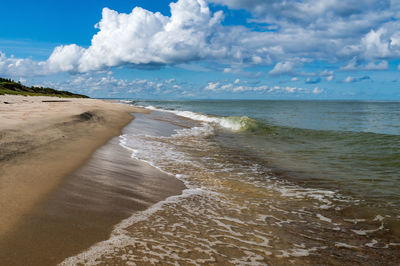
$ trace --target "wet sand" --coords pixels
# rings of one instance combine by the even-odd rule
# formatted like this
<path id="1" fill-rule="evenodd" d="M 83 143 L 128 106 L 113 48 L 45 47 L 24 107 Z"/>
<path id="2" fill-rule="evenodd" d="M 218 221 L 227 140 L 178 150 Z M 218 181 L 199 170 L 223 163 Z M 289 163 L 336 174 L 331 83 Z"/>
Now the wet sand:
<path id="1" fill-rule="evenodd" d="M 68 99 L 68 101 L 57 101 L 52 97 L 28 97 L 0 95 L 0 265 L 52 265 L 102 239 L 106 239 L 113 226 L 135 210 L 141 210 L 153 203 L 171 194 L 179 193 L 182 187 L 181 183 L 174 184 L 174 179 L 138 162 L 134 163 L 125 150 L 117 145 L 115 139 L 99 150 L 91 160 L 87 161 L 94 151 L 109 141 L 112 137 L 119 136 L 123 127 L 133 119 L 132 113 L 144 111 L 141 109 L 105 101 L 89 99 Z M 83 167 L 74 173 L 78 167 Z"/>
<path id="2" fill-rule="evenodd" d="M 179 194 L 184 187 L 182 183 L 173 177 L 169 176 L 146 164 L 130 158 L 130 153 L 118 144 L 118 138 L 114 138 L 108 143 L 96 151 L 88 162 L 74 173 L 67 177 L 61 185 L 22 219 L 13 232 L 5 237 L 0 242 L 0 265 L 54 265 L 66 258 L 76 254 L 96 243 L 108 238 L 114 226 L 137 211 L 143 210 L 155 203 L 169 196 Z"/>

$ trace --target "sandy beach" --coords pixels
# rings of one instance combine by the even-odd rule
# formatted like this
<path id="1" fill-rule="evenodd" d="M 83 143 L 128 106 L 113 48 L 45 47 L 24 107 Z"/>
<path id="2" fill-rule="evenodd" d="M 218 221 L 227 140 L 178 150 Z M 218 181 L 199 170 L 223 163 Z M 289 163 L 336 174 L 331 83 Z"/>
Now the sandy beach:
<path id="1" fill-rule="evenodd" d="M 1 206 L 0 265 L 97 265 L 158 264 L 289 265 L 399 265 L 399 230 L 396 206 L 389 208 L 376 208 L 383 203 L 366 197 L 346 194 L 345 186 L 337 191 L 346 163 L 356 164 L 358 159 L 345 157 L 336 171 L 328 166 L 329 176 L 341 175 L 334 179 L 313 178 L 314 169 L 309 170 L 303 165 L 303 175 L 297 175 L 292 166 L 300 166 L 301 159 L 318 146 L 321 138 L 324 145 L 350 140 L 369 139 L 370 135 L 362 132 L 349 134 L 344 140 L 342 132 L 322 135 L 320 130 L 310 131 L 277 126 L 265 131 L 266 126 L 231 113 L 239 105 L 248 106 L 249 102 L 224 102 L 214 107 L 220 110 L 225 105 L 227 116 L 220 117 L 198 113 L 176 111 L 168 107 L 172 102 L 157 102 L 166 105 L 166 109 L 154 109 L 150 112 L 127 105 L 148 106 L 138 101 L 126 102 L 126 105 L 98 100 L 70 100 L 51 98 L 1 97 L 1 173 Z M 190 110 L 193 106 L 202 107 L 205 112 L 212 112 L 211 102 L 178 102 Z M 231 129 L 244 123 L 260 126 L 254 131 L 237 132 Z M 380 134 L 380 142 L 385 141 L 392 148 L 400 137 Z M 270 102 L 259 102 L 260 108 L 256 110 L 252 101 L 253 109 L 263 115 Z M 299 102 L 300 107 L 315 109 L 319 103 Z M 361 183 L 366 190 L 369 184 L 360 179 L 355 185 L 348 182 L 346 187 L 355 188 Z M 331 104 L 351 109 L 352 114 L 354 105 L 340 102 Z M 310 162 L 326 165 L 326 161 L 307 157 Z M 310 143 L 302 157 L 294 156 L 304 149 L 304 143 Z M 283 103 L 279 102 L 278 110 L 287 110 Z M 385 197 L 390 202 L 397 204 L 395 197 Z M 393 164 L 397 167 L 398 157 L 393 156 Z M 295 155 L 285 158 L 291 151 L 293 147 Z M 274 162 L 281 167 L 276 171 Z M 338 154 L 347 154 L 339 149 Z"/>
<path id="2" fill-rule="evenodd" d="M 15 265 L 52 265 L 102 239 L 106 239 L 113 226 L 136 210 L 142 210 L 165 197 L 179 193 L 184 188 L 180 182 L 146 165 L 132 162 L 124 149 L 118 146 L 115 139 L 107 143 L 111 138 L 119 136 L 123 128 L 134 118 L 132 113 L 143 112 L 142 109 L 107 101 L 90 99 L 65 99 L 50 97 L 7 96 L 0 96 L 0 213 L 0 247 L 1 251 L 0 264 Z M 103 180 L 107 178 L 113 180 L 103 183 L 95 179 Z M 118 186 L 111 186 L 110 182 L 118 183 Z"/>
<path id="3" fill-rule="evenodd" d="M 82 1 L 22 1 L 2 1 L 0 48 L 0 266 L 173 265 L 209 265 L 236 266 L 283 265 L 400 266 L 400 0 L 321 1 L 303 0 L 268 1 L 256 0 Z"/>

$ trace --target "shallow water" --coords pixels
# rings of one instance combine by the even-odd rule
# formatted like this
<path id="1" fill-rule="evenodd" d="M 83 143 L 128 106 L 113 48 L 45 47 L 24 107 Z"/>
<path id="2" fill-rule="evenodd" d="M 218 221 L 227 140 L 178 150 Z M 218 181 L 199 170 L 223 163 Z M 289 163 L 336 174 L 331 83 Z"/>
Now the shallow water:
<path id="1" fill-rule="evenodd" d="M 384 209 L 393 215 L 400 214 L 400 102 L 340 102 L 318 101 L 201 101 L 181 102 L 165 101 L 163 102 L 136 102 L 136 104 L 145 106 L 152 105 L 180 115 L 216 126 L 217 130 L 213 136 L 218 144 L 228 149 L 234 149 L 239 153 L 250 155 L 249 161 L 257 159 L 259 163 L 275 170 L 286 174 L 286 178 L 308 187 L 323 188 L 354 196 L 361 200 L 367 201 L 367 205 Z"/>
<path id="2" fill-rule="evenodd" d="M 229 118 L 194 113 L 155 111 L 150 114 L 135 114 L 136 118 L 125 130 L 125 134 L 120 137 L 120 144 L 132 153 L 132 157 L 146 162 L 184 181 L 187 187 L 182 195 L 171 197 L 143 212 L 136 213 L 118 225 L 109 240 L 99 243 L 87 251 L 64 261 L 65 264 L 79 263 L 100 264 L 130 263 L 199 264 L 203 263 L 253 265 L 319 264 L 374 265 L 397 265 L 400 261 L 400 240 L 399 217 L 397 212 L 398 187 L 387 189 L 375 185 L 377 192 L 385 198 L 369 195 L 371 185 L 364 189 L 363 177 L 356 176 L 357 168 L 345 163 L 354 156 L 346 157 L 346 145 L 342 146 L 337 143 L 355 142 L 353 134 L 379 134 L 395 138 L 399 135 L 350 131 L 343 132 L 341 136 L 334 130 L 291 129 L 287 126 L 259 124 L 261 119 L 255 117 Z M 371 166 L 378 168 L 370 176 L 380 172 L 396 177 L 391 167 L 396 167 L 395 163 L 382 170 L 380 165 Z M 333 175 L 339 169 L 349 169 L 350 173 Z M 385 147 L 380 146 L 372 152 L 385 154 Z M 359 156 L 371 156 L 366 148 Z M 378 144 L 384 140 L 372 138 Z M 303 138 L 300 142 L 293 134 Z M 332 165 L 332 155 L 337 161 Z M 324 151 L 320 145 L 328 145 Z M 393 149 L 394 157 L 399 150 Z M 356 156 L 355 161 L 364 161 Z M 337 158 L 340 153 L 344 158 Z"/>

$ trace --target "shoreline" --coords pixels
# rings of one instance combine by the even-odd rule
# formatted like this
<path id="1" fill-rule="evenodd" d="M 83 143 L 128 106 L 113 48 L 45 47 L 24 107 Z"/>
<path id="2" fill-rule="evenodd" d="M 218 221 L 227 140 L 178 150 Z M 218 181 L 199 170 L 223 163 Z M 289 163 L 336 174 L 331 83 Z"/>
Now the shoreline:
<path id="1" fill-rule="evenodd" d="M 102 146 L 113 137 L 120 135 L 123 128 L 134 118 L 131 113 L 144 111 L 130 106 L 94 99 L 71 99 L 67 102 L 54 102 L 54 97 L 31 97 L 6 95 L 0 97 L 0 118 L 2 122 L 0 126 L 0 181 L 1 185 L 0 192 L 1 211 L 0 224 L 0 237 L 13 231 L 13 226 L 39 202 L 58 186 L 66 176 L 74 171 L 88 160 L 95 150 Z"/>
<path id="2" fill-rule="evenodd" d="M 374 212 L 361 208 L 359 202 L 343 196 L 338 192 L 301 186 L 285 181 L 285 177 L 275 175 L 265 161 L 257 160 L 253 153 L 239 150 L 237 146 L 238 141 L 228 132 L 215 132 L 209 124 L 203 124 L 166 112 L 155 111 L 148 115 L 140 114 L 126 127 L 128 134 L 124 135 L 123 145 L 133 151 L 133 157 L 148 163 L 183 180 L 190 191 L 156 204 L 144 212 L 136 213 L 116 226 L 109 239 L 98 243 L 87 250 L 63 261 L 62 265 L 89 264 L 117 265 L 154 263 L 167 264 L 213 263 L 218 264 L 245 264 L 249 262 L 256 264 L 337 264 L 350 265 L 355 264 L 398 263 L 398 239 L 388 217 L 380 212 Z"/>
<path id="3" fill-rule="evenodd" d="M 88 161 L 82 166 L 64 179 L 62 183 L 43 200 L 34 207 L 16 226 L 14 232 L 8 235 L 0 241 L 0 264 L 11 265 L 55 265 L 70 257 L 80 253 L 98 243 L 109 239 L 115 227 L 122 221 L 138 212 L 147 210 L 157 203 L 170 196 L 179 194 L 184 188 L 183 183 L 171 176 L 163 173 L 143 162 L 135 160 L 130 157 L 130 152 L 119 145 L 119 137 L 114 137 L 106 144 L 96 150 Z"/>
<path id="4" fill-rule="evenodd" d="M 148 113 L 144 109 L 102 100 L 90 99 L 72 99 L 57 101 L 49 97 L 0 96 L 0 119 L 5 122 L 0 125 L 0 210 L 3 215 L 0 218 L 0 264 L 11 265 L 53 265 L 90 247 L 95 243 L 108 239 L 115 225 L 138 211 L 142 211 L 170 196 L 180 194 L 185 187 L 182 182 L 144 163 L 131 158 L 129 151 L 119 145 L 119 139 L 124 129 L 134 118 L 133 113 Z"/>
<path id="5" fill-rule="evenodd" d="M 135 119 L 122 129 L 122 135 L 113 138 L 92 154 L 89 160 L 62 181 L 15 224 L 14 231 L 0 239 L 0 264 L 11 265 L 53 265 L 60 262 L 64 265 L 101 263 L 106 264 L 145 263 L 151 261 L 155 263 L 223 262 L 235 264 L 242 262 L 285 264 L 289 261 L 295 264 L 359 264 L 385 262 L 398 263 L 398 226 L 392 223 L 392 219 L 381 211 L 363 207 L 364 203 L 343 196 L 340 192 L 287 183 L 263 159 L 257 160 L 252 153 L 240 150 L 236 145 L 241 138 L 233 138 L 229 132 L 215 132 L 213 127 L 166 112 L 152 112 L 148 114 L 135 114 Z M 81 124 L 92 120 L 96 123 L 105 124 L 98 113 L 90 111 L 73 117 Z M 202 188 L 198 193 L 186 193 L 193 188 Z M 71 123 L 67 121 L 58 126 L 64 129 Z M 10 153 L 11 158 L 23 155 Z"/>

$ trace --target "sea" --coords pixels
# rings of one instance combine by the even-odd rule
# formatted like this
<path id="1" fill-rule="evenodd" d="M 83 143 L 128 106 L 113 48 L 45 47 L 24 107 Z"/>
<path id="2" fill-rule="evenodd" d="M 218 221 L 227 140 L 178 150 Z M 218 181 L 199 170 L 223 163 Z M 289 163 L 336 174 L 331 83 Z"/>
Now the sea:
<path id="1" fill-rule="evenodd" d="M 187 188 L 180 195 L 172 196 L 142 212 L 136 213 L 116 226 L 110 238 L 73 257 L 66 259 L 63 264 L 128 264 L 199 265 L 203 264 L 226 265 L 400 265 L 400 102 L 344 101 L 219 100 L 175 101 L 148 101 L 127 99 L 119 102 L 149 109 L 150 114 L 135 114 L 135 118 L 119 138 L 119 144 L 130 152 L 132 159 L 143 161 L 183 181 Z"/>

